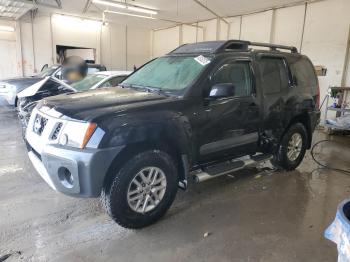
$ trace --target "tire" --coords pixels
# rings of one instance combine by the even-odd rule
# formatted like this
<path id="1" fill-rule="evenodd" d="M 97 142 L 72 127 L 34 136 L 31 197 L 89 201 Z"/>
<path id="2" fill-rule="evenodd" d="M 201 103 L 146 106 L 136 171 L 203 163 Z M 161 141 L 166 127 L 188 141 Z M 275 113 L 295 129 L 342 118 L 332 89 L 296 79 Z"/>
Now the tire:
<path id="1" fill-rule="evenodd" d="M 102 191 L 101 197 L 102 203 L 111 218 L 122 227 L 135 229 L 145 227 L 152 224 L 161 218 L 166 212 L 174 201 L 177 191 L 178 186 L 177 171 L 173 160 L 166 152 L 155 150 L 139 153 L 133 157 L 118 170 L 112 170 L 115 174 L 111 181 Z M 128 192 L 137 191 L 137 196 L 140 196 L 139 190 L 144 189 L 142 194 L 147 196 L 142 198 L 144 200 L 148 197 L 149 199 L 147 203 L 153 202 L 153 209 L 149 210 L 144 210 L 142 212 L 137 208 L 142 209 L 145 201 L 141 203 L 141 207 L 137 207 L 139 199 L 132 202 L 128 197 Z M 149 177 L 151 172 L 150 169 L 153 170 L 154 178 L 155 182 L 161 179 L 163 184 L 156 186 L 151 190 L 152 185 L 145 183 L 148 187 L 148 194 L 145 187 L 138 186 L 134 183 L 142 183 L 140 171 L 144 169 L 144 176 Z M 160 194 L 154 195 L 151 191 L 156 187 L 160 188 L 165 188 L 165 192 L 161 189 Z M 155 198 L 161 195 L 161 198 Z M 133 182 L 136 178 L 137 182 Z"/>
<path id="2" fill-rule="evenodd" d="M 293 170 L 297 168 L 300 164 L 304 157 L 306 151 L 307 145 L 307 139 L 308 137 L 306 129 L 304 125 L 300 123 L 296 123 L 289 127 L 288 131 L 284 135 L 281 140 L 280 144 L 276 153 L 272 161 L 272 164 L 277 167 L 287 170 Z M 300 136 L 302 145 L 300 149 L 293 149 L 301 152 L 293 154 L 288 148 L 290 142 L 292 142 L 292 138 L 298 137 Z M 289 156 L 288 153 L 292 153 Z M 294 148 L 293 146 L 289 148 Z"/>

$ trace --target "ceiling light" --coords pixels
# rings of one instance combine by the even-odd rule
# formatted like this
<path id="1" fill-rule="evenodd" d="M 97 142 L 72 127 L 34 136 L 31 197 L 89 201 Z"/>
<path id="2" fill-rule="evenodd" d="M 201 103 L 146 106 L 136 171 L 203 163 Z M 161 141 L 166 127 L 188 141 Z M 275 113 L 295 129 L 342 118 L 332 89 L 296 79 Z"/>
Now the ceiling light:
<path id="1" fill-rule="evenodd" d="M 149 14 L 153 14 L 155 15 L 159 12 L 152 10 L 143 8 L 134 6 L 127 6 L 127 9 L 132 11 L 144 13 Z"/>
<path id="2" fill-rule="evenodd" d="M 15 28 L 11 26 L 6 26 L 0 25 L 0 31 L 14 32 L 15 30 Z"/>
<path id="3" fill-rule="evenodd" d="M 158 12 L 154 10 L 146 8 L 136 6 L 132 5 L 128 5 L 120 3 L 110 1 L 100 0 L 92 0 L 93 3 L 108 6 L 114 7 L 116 8 L 127 9 L 131 11 L 143 13 L 155 15 L 159 13 Z"/>
<path id="4" fill-rule="evenodd" d="M 92 27 L 99 28 L 102 24 L 102 22 L 100 21 L 88 19 L 83 19 L 83 18 L 65 15 L 57 14 L 55 14 L 53 15 L 54 21 L 59 21 L 59 24 L 62 26 L 70 27 L 70 28 L 74 27 L 85 28 Z"/>
<path id="5" fill-rule="evenodd" d="M 101 0 L 93 0 L 92 2 L 96 4 L 100 4 L 113 7 L 125 9 L 126 7 L 125 5 L 114 2 L 107 1 Z"/>
<path id="6" fill-rule="evenodd" d="M 117 14 L 129 16 L 137 17 L 149 19 L 156 19 L 156 18 L 148 16 L 138 15 L 129 13 L 121 12 L 114 11 L 108 10 L 103 11 L 107 13 L 112 13 Z"/>

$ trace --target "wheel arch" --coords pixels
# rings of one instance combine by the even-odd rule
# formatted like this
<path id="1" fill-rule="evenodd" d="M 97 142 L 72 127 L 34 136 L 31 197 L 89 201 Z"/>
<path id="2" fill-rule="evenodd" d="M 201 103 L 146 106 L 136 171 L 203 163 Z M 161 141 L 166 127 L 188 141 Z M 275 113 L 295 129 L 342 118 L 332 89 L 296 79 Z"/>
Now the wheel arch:
<path id="1" fill-rule="evenodd" d="M 307 138 L 307 149 L 309 149 L 311 148 L 312 140 L 312 135 L 311 120 L 309 115 L 306 111 L 295 116 L 291 119 L 285 132 L 294 124 L 299 123 L 303 124 L 307 132 L 308 137 Z"/>
<path id="2" fill-rule="evenodd" d="M 169 154 L 172 158 L 177 169 L 178 177 L 178 181 L 186 180 L 187 167 L 185 159 L 188 159 L 182 156 L 187 155 L 183 152 L 183 148 L 181 148 L 179 143 L 176 143 L 176 140 L 165 137 L 161 137 L 160 139 L 154 140 L 146 140 L 129 144 L 124 147 L 113 160 L 105 176 L 103 183 L 103 187 L 108 187 L 113 179 L 115 172 L 120 169 L 123 165 L 127 161 L 132 157 L 139 153 L 150 150 L 159 150 Z"/>

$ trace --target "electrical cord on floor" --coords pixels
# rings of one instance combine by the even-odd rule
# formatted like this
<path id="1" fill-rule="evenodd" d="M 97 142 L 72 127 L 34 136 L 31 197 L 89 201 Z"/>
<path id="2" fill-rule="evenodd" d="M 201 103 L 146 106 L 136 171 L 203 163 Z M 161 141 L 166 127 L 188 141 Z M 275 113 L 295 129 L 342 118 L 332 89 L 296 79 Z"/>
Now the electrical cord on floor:
<path id="1" fill-rule="evenodd" d="M 340 172 L 344 173 L 348 175 L 350 175 L 350 170 L 341 169 L 333 167 L 328 166 L 324 164 L 323 164 L 317 160 L 316 159 L 314 154 L 314 150 L 316 146 L 322 143 L 327 142 L 331 142 L 331 140 L 327 139 L 323 140 L 321 140 L 315 143 L 312 147 L 310 152 L 311 154 L 312 159 L 319 165 L 324 168 Z"/>

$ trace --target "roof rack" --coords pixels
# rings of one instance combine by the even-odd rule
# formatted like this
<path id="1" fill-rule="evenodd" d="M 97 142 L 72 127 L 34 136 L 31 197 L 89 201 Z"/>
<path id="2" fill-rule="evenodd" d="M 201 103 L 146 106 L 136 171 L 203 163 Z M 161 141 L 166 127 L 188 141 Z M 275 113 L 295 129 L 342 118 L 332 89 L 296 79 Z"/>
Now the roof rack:
<path id="1" fill-rule="evenodd" d="M 266 43 L 252 42 L 251 41 L 249 45 L 254 46 L 267 47 L 274 51 L 278 49 L 290 50 L 292 54 L 293 53 L 298 53 L 298 49 L 296 47 L 292 46 L 279 45 Z"/>
<path id="2" fill-rule="evenodd" d="M 230 40 L 226 41 L 209 41 L 190 44 L 185 44 L 180 46 L 168 54 L 199 53 L 216 53 L 228 51 L 249 51 L 249 46 L 253 46 L 264 47 L 270 48 L 270 50 L 277 51 L 277 49 L 289 50 L 292 53 L 299 53 L 296 47 L 292 46 L 278 45 L 274 44 L 254 42 L 239 40 Z"/>

